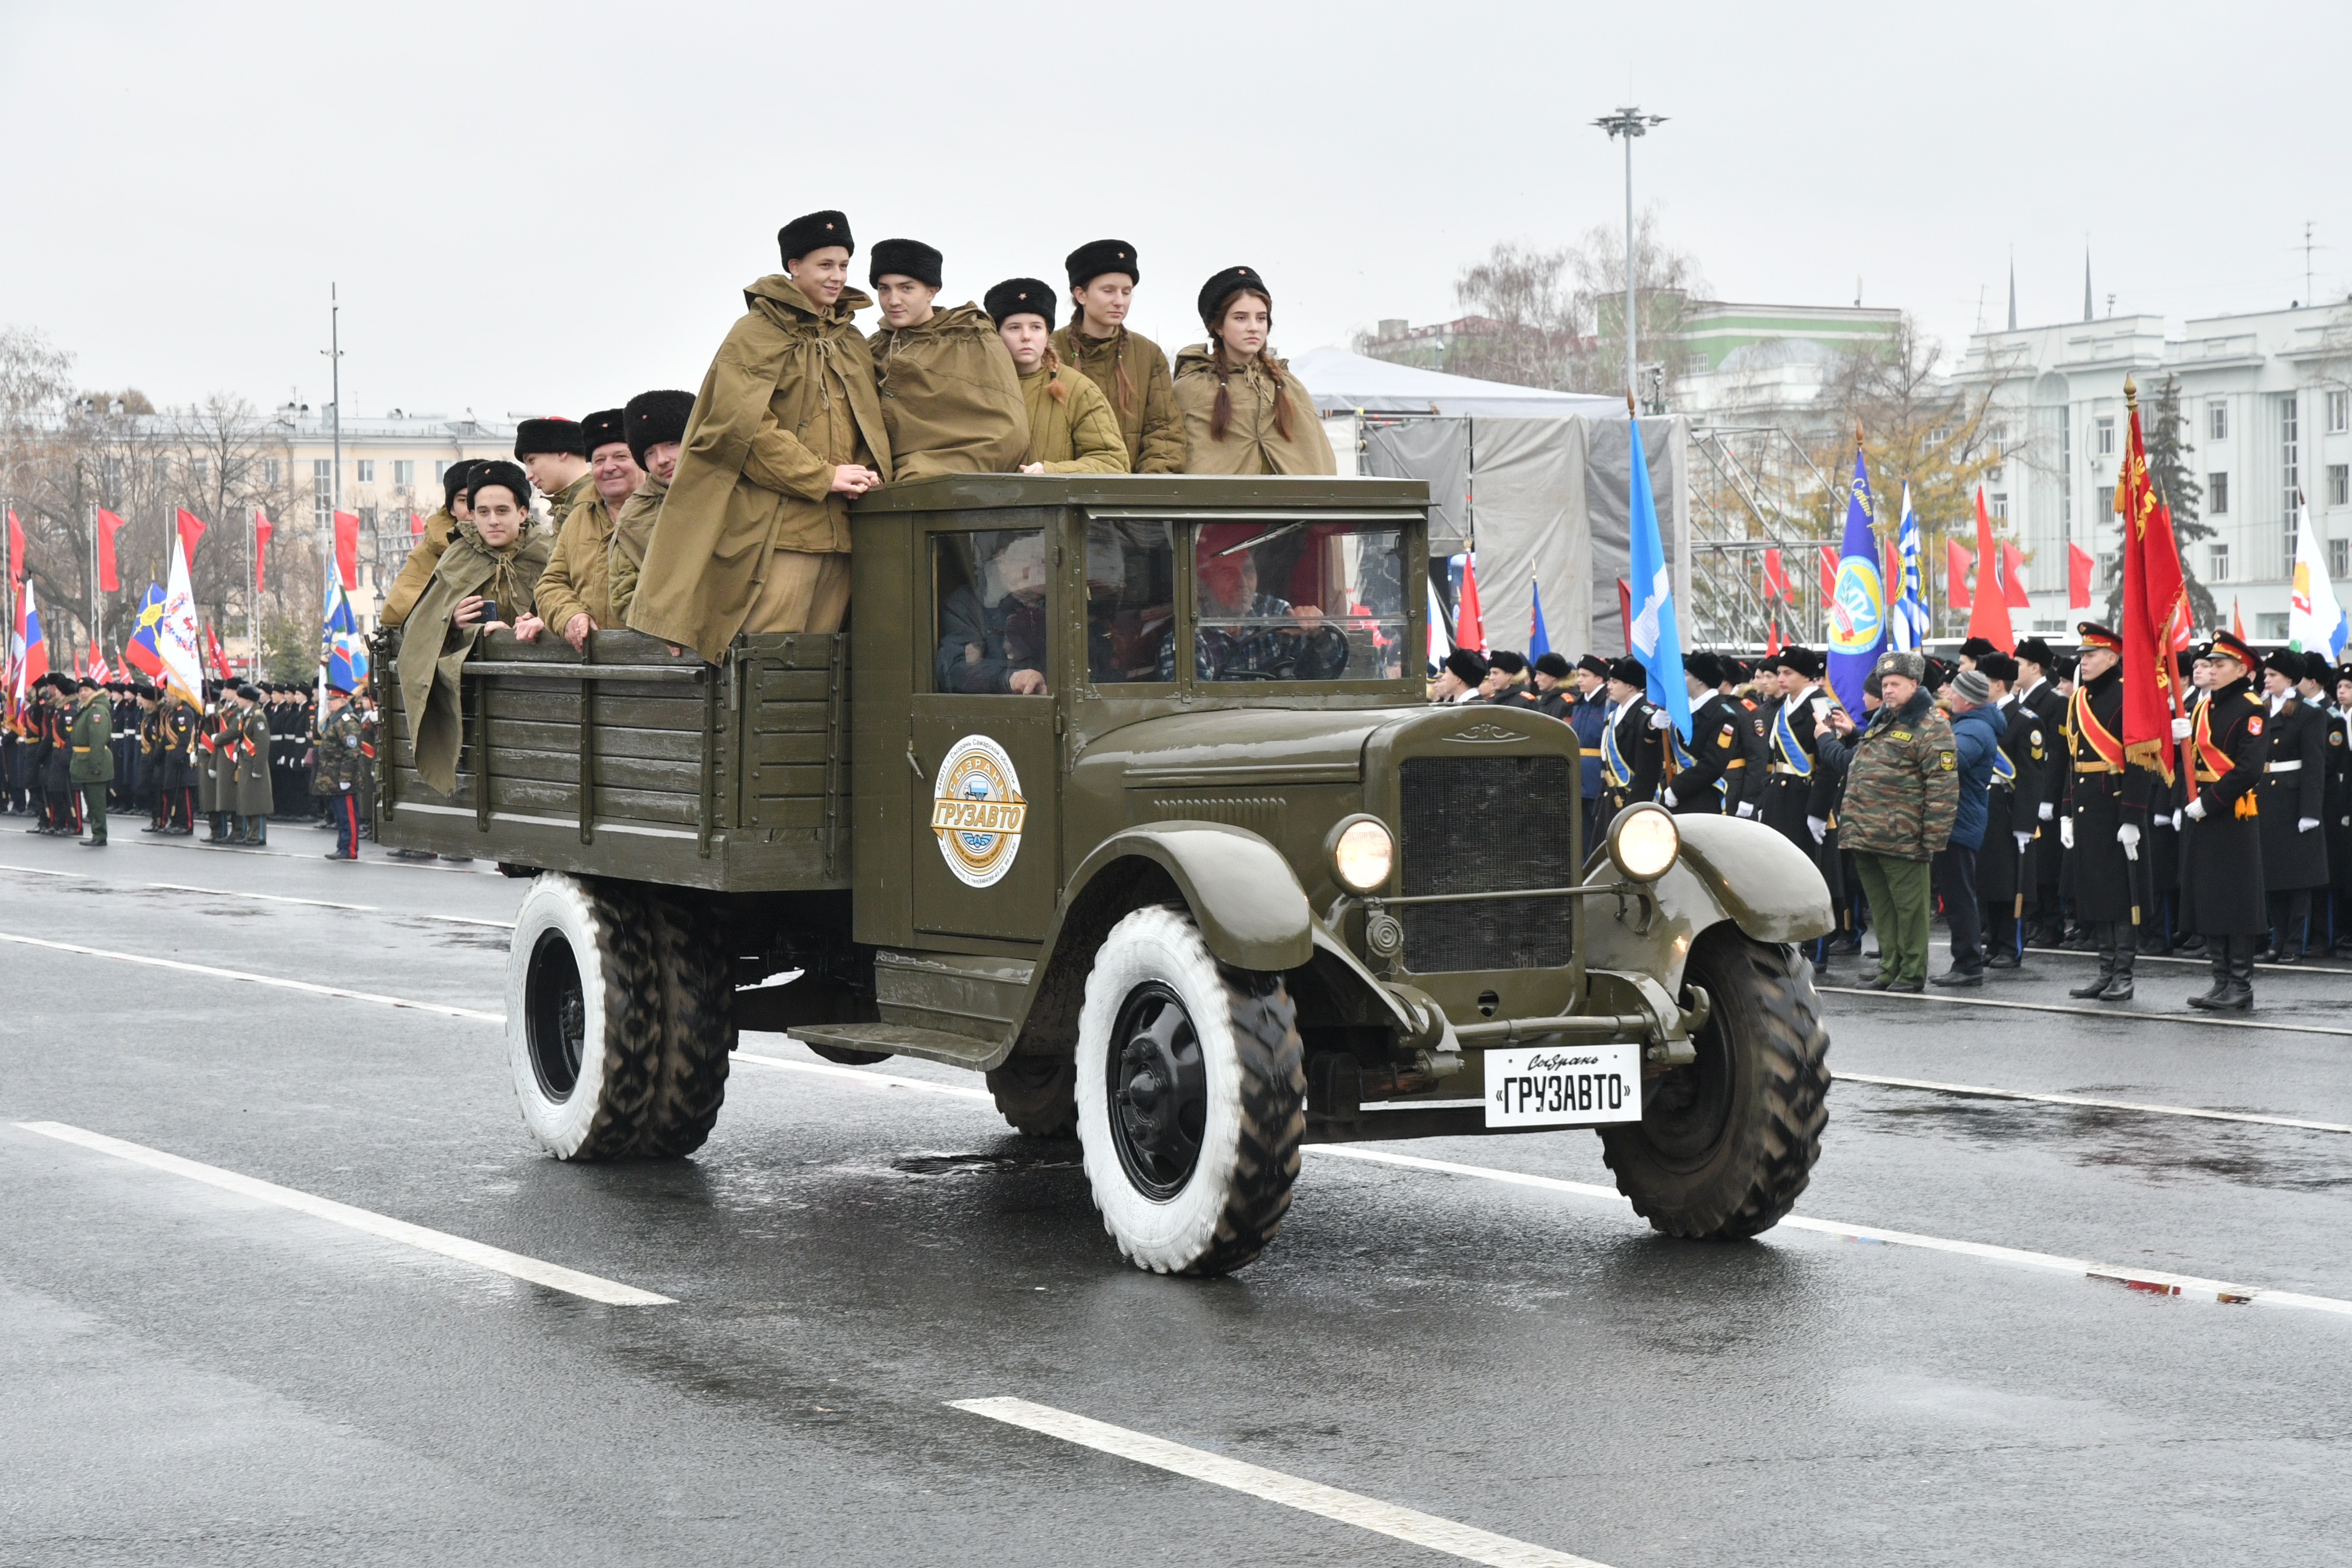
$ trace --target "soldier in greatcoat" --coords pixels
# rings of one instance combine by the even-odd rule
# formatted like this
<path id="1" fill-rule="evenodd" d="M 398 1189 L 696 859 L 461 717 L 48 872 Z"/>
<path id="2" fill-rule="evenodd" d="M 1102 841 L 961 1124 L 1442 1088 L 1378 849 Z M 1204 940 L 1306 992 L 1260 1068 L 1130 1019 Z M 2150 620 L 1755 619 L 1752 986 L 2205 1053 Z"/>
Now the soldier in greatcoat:
<path id="1" fill-rule="evenodd" d="M 2149 902 L 2145 845 L 2154 773 L 2126 757 L 2123 742 L 2122 638 L 2106 627 L 2087 621 L 2077 626 L 2082 643 L 2077 684 L 2070 697 L 2063 733 L 2068 767 L 2059 819 L 2060 841 L 2068 853 L 2074 906 L 2098 955 L 2098 973 L 2069 992 L 2074 997 L 2117 1002 L 2131 999 L 2138 923 Z"/>
<path id="2" fill-rule="evenodd" d="M 337 832 L 337 847 L 324 858 L 346 861 L 357 860 L 360 832 L 360 789 L 364 763 L 373 757 L 361 716 L 352 703 L 350 690 L 331 684 L 327 688 L 328 710 L 312 740 L 316 757 L 310 785 L 314 795 L 324 799 Z"/>
<path id="3" fill-rule="evenodd" d="M 2245 642 L 2223 631 L 2208 645 L 2203 656 L 2212 664 L 2209 696 L 2192 717 L 2173 721 L 2174 741 L 2189 740 L 2196 792 L 2184 807 L 2183 924 L 2206 937 L 2213 984 L 2207 993 L 2189 998 L 2189 1005 L 2209 1010 L 2251 1010 L 2253 959 L 2267 925 L 2256 786 L 2269 756 L 2266 702 L 2251 689 L 2251 672 L 2262 662 Z"/>
<path id="4" fill-rule="evenodd" d="M 2038 827 L 2038 809 L 2050 769 L 2051 737 L 2042 731 L 2039 713 L 2018 701 L 2014 690 L 2020 669 L 2014 658 L 1992 650 L 1979 658 L 1974 667 L 1988 678 L 2002 722 L 2002 738 L 1988 795 L 1987 822 L 1978 862 L 1978 890 L 1984 921 L 1989 968 L 2017 968 L 2023 956 L 2020 921 L 2027 850 Z"/>
<path id="5" fill-rule="evenodd" d="M 271 734 L 268 716 L 261 705 L 259 690 L 248 684 L 235 689 L 236 710 L 226 730 L 229 739 L 222 751 L 229 771 L 224 776 L 222 794 L 238 821 L 239 834 L 231 841 L 255 847 L 267 843 L 267 825 L 274 805 L 270 763 Z"/>

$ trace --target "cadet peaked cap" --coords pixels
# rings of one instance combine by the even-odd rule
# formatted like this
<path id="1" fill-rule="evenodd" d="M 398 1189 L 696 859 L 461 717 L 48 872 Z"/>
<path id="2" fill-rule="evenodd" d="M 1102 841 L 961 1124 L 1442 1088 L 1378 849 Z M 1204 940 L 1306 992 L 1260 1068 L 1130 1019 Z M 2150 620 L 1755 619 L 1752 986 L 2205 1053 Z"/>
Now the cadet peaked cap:
<path id="1" fill-rule="evenodd" d="M 1720 661 L 1713 653 L 1701 649 L 1685 655 L 1683 664 L 1686 675 L 1710 686 L 1720 685 L 1725 678 Z"/>
<path id="2" fill-rule="evenodd" d="M 524 419 L 518 427 L 513 455 L 518 463 L 535 454 L 566 454 L 584 458 L 587 454 L 582 425 L 561 416 Z"/>
<path id="3" fill-rule="evenodd" d="M 1473 648 L 1456 647 L 1444 658 L 1444 668 L 1454 674 L 1465 684 L 1475 687 L 1483 682 L 1489 669 L 1488 661 Z"/>
<path id="4" fill-rule="evenodd" d="M 1645 668 L 1638 661 L 1627 657 L 1610 661 L 1607 679 L 1639 689 L 1646 688 L 1647 675 Z"/>
<path id="5" fill-rule="evenodd" d="M 1609 662 L 1596 655 L 1589 654 L 1577 660 L 1576 668 L 1605 679 L 1609 672 Z"/>
<path id="6" fill-rule="evenodd" d="M 854 255 L 856 247 L 848 221 L 843 212 L 828 209 L 807 214 L 791 220 L 779 229 L 777 237 L 782 263 L 789 268 L 790 263 L 818 249 L 839 245 Z"/>
<path id="7" fill-rule="evenodd" d="M 1822 668 L 1821 658 L 1801 645 L 1790 645 L 1772 657 L 1770 662 L 1772 668 L 1789 668 L 1808 679 L 1819 679 Z"/>
<path id="8" fill-rule="evenodd" d="M 2086 621 L 2078 624 L 2076 628 L 2082 648 L 2104 648 L 2119 654 L 2122 650 L 2122 640 L 2119 635 L 2109 628 L 2095 623 Z"/>
<path id="9" fill-rule="evenodd" d="M 462 459 L 451 464 L 444 472 L 445 496 L 445 509 L 452 507 L 465 497 L 468 479 L 475 468 L 478 466 L 478 459 Z"/>
<path id="10" fill-rule="evenodd" d="M 1570 676 L 1572 668 L 1563 655 L 1554 652 L 1548 652 L 1538 657 L 1533 665 L 1534 671 L 1559 679 L 1565 679 Z"/>
<path id="11" fill-rule="evenodd" d="M 1925 682 L 1927 673 L 1927 662 L 1923 655 L 1915 650 L 1889 650 L 1881 656 L 1874 667 L 1874 672 L 1883 677 L 1889 675 L 1903 677 L 1916 683 Z"/>
<path id="12" fill-rule="evenodd" d="M 2235 659 L 2250 671 L 2261 668 L 2263 659 L 2241 638 L 2229 631 L 2217 631 L 2202 651 L 2201 656 L 2208 658 L 2225 658 Z"/>
<path id="13" fill-rule="evenodd" d="M 1198 297 L 1199 313 L 1203 323 L 1213 332 L 1225 303 L 1234 293 L 1246 289 L 1262 294 L 1271 302 L 1271 293 L 1261 276 L 1247 265 L 1222 268 L 1204 283 Z"/>
<path id="14" fill-rule="evenodd" d="M 1492 668 L 1501 669 L 1510 675 L 1517 676 L 1527 670 L 1528 665 L 1523 654 L 1511 650 L 1496 650 L 1489 655 L 1489 663 Z"/>
<path id="15" fill-rule="evenodd" d="M 625 444 L 623 408 L 614 408 L 592 413 L 582 423 L 583 455 L 592 457 L 604 446 L 618 443 Z"/>
<path id="16" fill-rule="evenodd" d="M 906 238 L 888 238 L 877 242 L 870 255 L 869 279 L 877 287 L 884 276 L 898 275 L 908 277 L 935 289 L 942 286 L 942 253 L 921 241 Z"/>
<path id="17" fill-rule="evenodd" d="M 1998 653 L 1998 647 L 1987 638 L 1980 637 L 1969 637 L 1958 649 L 1960 656 L 1980 661 L 1988 656 Z"/>
<path id="18" fill-rule="evenodd" d="M 2031 661 L 2045 669 L 2051 668 L 2055 662 L 2053 652 L 2047 643 L 2040 637 L 2030 637 L 2017 643 L 2014 655 L 2020 661 Z"/>
<path id="19" fill-rule="evenodd" d="M 1105 273 L 1123 273 L 1133 282 L 1139 282 L 1136 248 L 1127 241 L 1116 239 L 1098 239 L 1083 245 L 1071 252 L 1066 259 L 1069 286 L 1074 289 L 1082 289 Z"/>
<path id="20" fill-rule="evenodd" d="M 1055 292 L 1042 280 L 1030 278 L 1015 278 L 1003 280 L 988 290 L 983 298 L 984 310 L 1000 328 L 1008 317 L 1018 314 L 1034 314 L 1042 317 L 1048 330 L 1055 326 L 1056 303 Z"/>
<path id="21" fill-rule="evenodd" d="M 682 390 L 656 390 L 638 394 L 628 401 L 624 411 L 625 437 L 639 468 L 646 467 L 646 453 L 654 446 L 682 441 L 697 395 Z"/>
<path id="22" fill-rule="evenodd" d="M 2018 663 L 2014 658 L 1997 653 L 1979 658 L 1977 668 L 1990 679 L 2012 686 L 2020 676 Z"/>
<path id="23" fill-rule="evenodd" d="M 469 509 L 474 506 L 480 492 L 486 488 L 498 487 L 509 489 L 519 507 L 527 509 L 530 503 L 530 488 L 524 471 L 518 464 L 496 459 L 486 459 L 478 462 L 467 486 L 467 499 Z"/>

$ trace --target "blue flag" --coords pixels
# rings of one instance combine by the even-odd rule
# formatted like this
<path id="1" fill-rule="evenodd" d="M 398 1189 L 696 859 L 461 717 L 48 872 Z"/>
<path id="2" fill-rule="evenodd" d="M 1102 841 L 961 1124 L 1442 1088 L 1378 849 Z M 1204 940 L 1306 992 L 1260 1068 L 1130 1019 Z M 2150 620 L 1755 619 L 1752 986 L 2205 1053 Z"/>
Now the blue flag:
<path id="1" fill-rule="evenodd" d="M 1692 736 L 1692 721 L 1672 590 L 1672 577 L 1666 563 L 1637 419 L 1630 417 L 1629 586 L 1634 608 L 1630 626 L 1631 652 L 1647 671 L 1646 693 L 1651 701 L 1667 710 L 1685 742 Z"/>
<path id="2" fill-rule="evenodd" d="M 1539 581 L 1532 583 L 1532 604 L 1530 637 L 1526 653 L 1529 662 L 1551 651 L 1540 598 L 1540 586 Z"/>
<path id="3" fill-rule="evenodd" d="M 333 574 L 329 574 L 322 623 L 320 654 L 323 683 L 349 690 L 356 689 L 368 672 L 368 658 L 347 595 Z"/>
<path id="4" fill-rule="evenodd" d="M 1863 714 L 1863 683 L 1888 642 L 1885 596 L 1872 524 L 1874 507 L 1863 455 L 1858 447 L 1833 593 L 1826 611 L 1829 682 L 1841 705 L 1851 714 Z"/>
<path id="5" fill-rule="evenodd" d="M 1906 480 L 1897 534 L 1897 555 L 1901 575 L 1898 592 L 1894 592 L 1890 627 L 1892 646 L 1899 650 L 1916 651 L 1924 647 L 1932 618 L 1924 594 L 1921 532 L 1912 505 L 1909 483 Z"/>

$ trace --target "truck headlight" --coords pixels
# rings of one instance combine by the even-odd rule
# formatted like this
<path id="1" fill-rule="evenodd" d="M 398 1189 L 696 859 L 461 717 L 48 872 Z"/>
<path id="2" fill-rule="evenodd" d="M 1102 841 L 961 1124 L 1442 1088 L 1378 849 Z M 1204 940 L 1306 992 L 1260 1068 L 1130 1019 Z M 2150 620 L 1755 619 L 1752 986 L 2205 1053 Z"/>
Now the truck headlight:
<path id="1" fill-rule="evenodd" d="M 1607 850 L 1610 859 L 1622 875 L 1634 881 L 1651 881 L 1664 875 L 1674 864 L 1679 853 L 1679 830 L 1671 813 L 1654 804 L 1639 804 L 1622 810 L 1609 829 Z"/>
<path id="2" fill-rule="evenodd" d="M 1395 840 L 1385 824 L 1374 816 L 1360 816 L 1344 820 L 1336 829 L 1330 841 L 1329 855 L 1335 876 L 1341 884 L 1355 893 L 1370 893 L 1388 884 L 1395 864 Z"/>

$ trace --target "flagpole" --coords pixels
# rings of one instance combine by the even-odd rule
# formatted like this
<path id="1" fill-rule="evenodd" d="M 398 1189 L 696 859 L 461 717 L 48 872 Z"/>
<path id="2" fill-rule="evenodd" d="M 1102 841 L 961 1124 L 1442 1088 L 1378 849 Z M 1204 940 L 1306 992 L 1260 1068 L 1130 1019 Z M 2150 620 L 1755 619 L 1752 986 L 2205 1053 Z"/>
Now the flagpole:
<path id="1" fill-rule="evenodd" d="M 98 508 L 94 500 L 91 504 L 90 527 L 90 609 L 89 626 L 93 647 L 102 646 L 102 614 L 99 566 L 100 560 Z"/>

